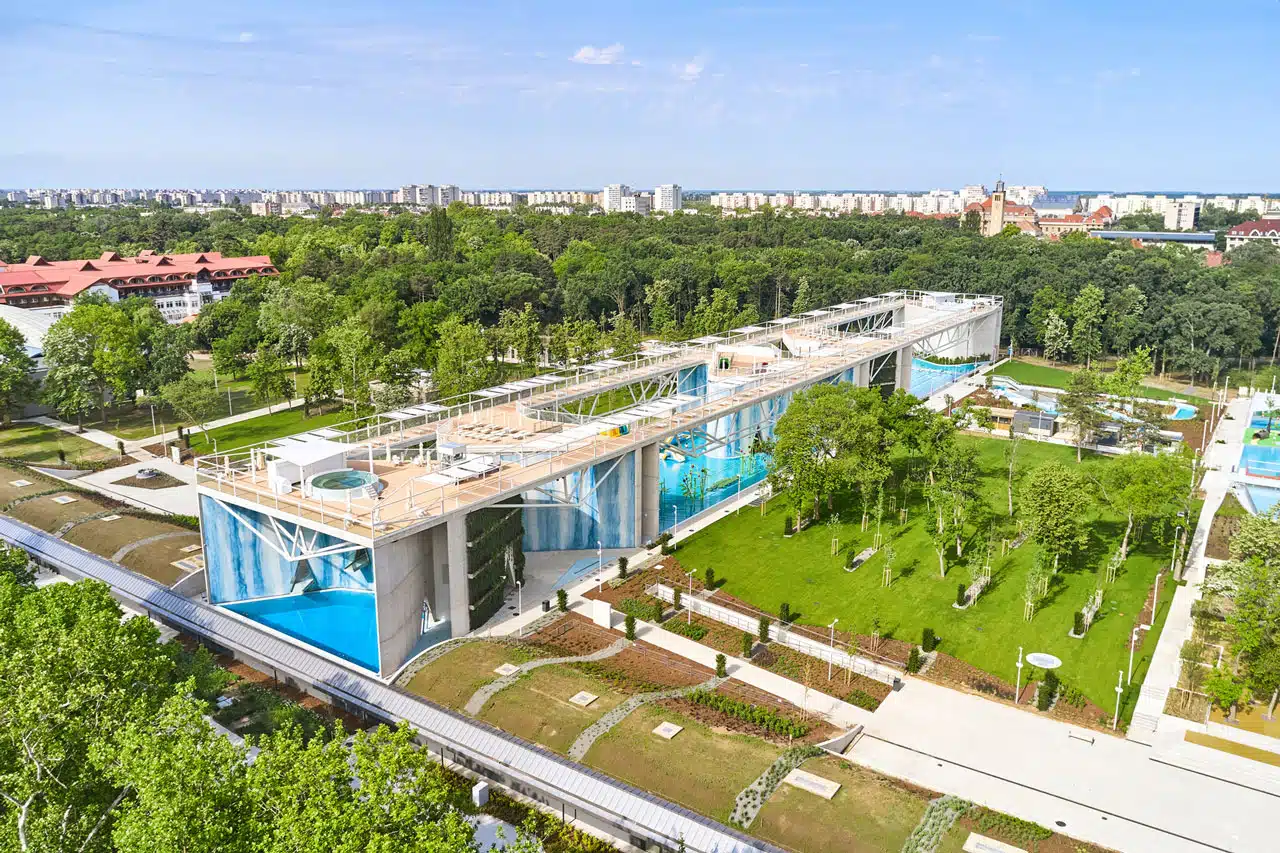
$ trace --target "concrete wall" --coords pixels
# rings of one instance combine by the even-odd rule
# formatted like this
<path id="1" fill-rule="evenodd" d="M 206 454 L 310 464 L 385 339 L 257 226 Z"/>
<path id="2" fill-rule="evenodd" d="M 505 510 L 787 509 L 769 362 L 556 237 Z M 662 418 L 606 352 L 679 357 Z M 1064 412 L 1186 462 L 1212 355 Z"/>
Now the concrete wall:
<path id="1" fill-rule="evenodd" d="M 380 672 L 385 675 L 394 672 L 415 649 L 422 632 L 422 605 L 432 587 L 431 529 L 374 548 L 374 568 Z"/>

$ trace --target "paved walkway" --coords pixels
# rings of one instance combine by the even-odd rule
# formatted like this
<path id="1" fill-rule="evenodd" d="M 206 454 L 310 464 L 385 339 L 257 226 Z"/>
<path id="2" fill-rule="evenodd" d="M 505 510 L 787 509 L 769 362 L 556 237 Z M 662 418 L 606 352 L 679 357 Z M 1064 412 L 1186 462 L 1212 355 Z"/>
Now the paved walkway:
<path id="1" fill-rule="evenodd" d="M 516 672 L 499 678 L 481 687 L 468 701 L 464 710 L 469 716 L 477 716 L 490 698 L 513 684 L 523 675 L 537 668 L 557 664 L 598 661 L 618 654 L 631 643 L 624 638 L 620 638 L 609 646 L 596 652 L 586 655 L 539 659 L 527 662 L 519 666 Z"/>
<path id="2" fill-rule="evenodd" d="M 1160 726 L 1172 727 L 1180 736 L 1185 727 L 1178 718 L 1162 716 L 1168 695 L 1177 684 L 1181 670 L 1180 649 L 1192 632 L 1191 607 L 1202 595 L 1199 585 L 1203 582 L 1208 563 L 1206 549 L 1213 518 L 1235 480 L 1232 470 L 1239 458 L 1244 432 L 1250 414 L 1250 399 L 1244 396 L 1231 402 L 1226 410 L 1232 419 L 1222 419 L 1212 437 L 1205 458 L 1207 469 L 1202 481 L 1205 500 L 1192 538 L 1183 576 L 1188 585 L 1181 587 L 1170 587 L 1173 595 L 1172 603 L 1135 709 L 1128 737 L 1151 745 Z"/>
<path id="3" fill-rule="evenodd" d="M 76 426 L 57 419 L 46 416 L 31 417 L 23 420 L 54 428 L 77 436 L 90 442 L 117 452 L 119 448 L 117 437 L 103 430 L 95 428 L 88 428 L 81 432 Z"/>
<path id="4" fill-rule="evenodd" d="M 582 761 L 595 741 L 641 706 L 661 700 L 685 696 L 697 690 L 713 690 L 729 679 L 715 677 L 696 685 L 640 694 L 631 697 L 621 704 L 608 712 L 581 733 L 568 750 L 568 756 L 575 760 Z"/>
<path id="5" fill-rule="evenodd" d="M 965 693 L 909 677 L 906 686 L 883 703 L 846 757 L 871 769 L 975 802 L 1116 850 L 1173 852 L 1218 850 L 1247 853 L 1275 850 L 1274 816 L 1280 808 L 1278 797 L 1161 763 L 1159 754 L 1146 746 L 1069 725 Z"/>
<path id="6" fill-rule="evenodd" d="M 155 512 L 195 516 L 198 512 L 198 500 L 195 488 L 195 469 L 166 459 L 156 457 L 151 460 L 89 473 L 75 479 L 76 485 L 140 507 Z M 161 489 L 151 489 L 117 483 L 135 476 L 142 468 L 154 469 L 181 481 L 182 485 Z"/>

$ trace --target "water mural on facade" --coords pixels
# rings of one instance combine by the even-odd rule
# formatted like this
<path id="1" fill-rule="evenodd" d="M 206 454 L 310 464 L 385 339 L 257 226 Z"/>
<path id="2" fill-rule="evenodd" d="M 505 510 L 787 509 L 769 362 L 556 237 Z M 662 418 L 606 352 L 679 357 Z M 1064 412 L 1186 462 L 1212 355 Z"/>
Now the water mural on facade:
<path id="1" fill-rule="evenodd" d="M 620 457 L 569 475 L 546 486 L 546 491 L 530 491 L 523 494 L 524 503 L 538 506 L 524 511 L 524 528 L 523 547 L 525 551 L 569 550 L 595 549 L 598 542 L 605 548 L 637 548 L 635 511 L 638 453 L 630 452 Z M 581 507 L 555 508 L 557 502 L 580 502 Z M 554 494 L 558 500 L 554 500 L 547 492 Z"/>
<path id="2" fill-rule="evenodd" d="M 201 526 L 211 602 L 221 603 L 285 595 L 295 592 L 334 589 L 371 590 L 373 582 L 369 548 L 362 548 L 342 553 L 291 561 L 264 540 L 276 541 L 276 533 L 267 517 L 252 510 L 235 506 L 234 514 L 211 496 L 203 495 L 201 499 Z M 328 534 L 304 530 L 313 550 L 320 550 L 345 544 L 343 540 Z M 286 536 L 294 534 L 298 526 L 286 521 L 275 520 Z"/>

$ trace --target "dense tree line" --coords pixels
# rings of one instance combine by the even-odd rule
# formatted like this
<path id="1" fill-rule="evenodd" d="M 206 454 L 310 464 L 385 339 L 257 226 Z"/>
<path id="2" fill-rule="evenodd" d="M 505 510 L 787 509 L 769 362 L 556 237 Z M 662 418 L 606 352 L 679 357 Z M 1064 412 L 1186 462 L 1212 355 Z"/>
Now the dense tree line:
<path id="1" fill-rule="evenodd" d="M 0 257 L 13 260 L 37 253 L 53 259 L 95 256 L 101 252 L 218 250 L 228 254 L 267 254 L 282 272 L 279 278 L 237 282 L 230 297 L 204 309 L 189 345 L 213 351 L 218 368 L 240 373 L 264 357 L 310 364 L 312 395 L 371 403 L 369 387 L 404 388 L 417 368 L 434 370 L 442 394 L 472 389 L 496 378 L 497 355 L 509 354 L 530 369 L 545 355 L 558 362 L 590 359 L 609 346 L 626 353 L 642 333 L 678 337 L 718 331 L 755 320 L 895 289 L 950 290 L 999 294 L 1005 299 L 1004 336 L 1014 346 L 1056 349 L 1055 356 L 1086 361 L 1147 346 L 1158 369 L 1215 376 L 1229 360 L 1274 355 L 1280 340 L 1280 252 L 1253 245 L 1233 251 L 1228 266 L 1207 268 L 1198 254 L 1182 248 L 1142 249 L 1072 235 L 1056 243 L 1009 234 L 984 239 L 955 222 L 893 216 L 798 217 L 765 213 L 737 219 L 698 214 L 645 218 L 627 214 L 555 216 L 522 209 L 501 214 L 459 205 L 425 215 L 356 212 L 310 219 L 248 216 L 232 209 L 203 216 L 164 210 L 0 211 Z M 137 389 L 148 384 L 145 369 L 123 383 Z"/>

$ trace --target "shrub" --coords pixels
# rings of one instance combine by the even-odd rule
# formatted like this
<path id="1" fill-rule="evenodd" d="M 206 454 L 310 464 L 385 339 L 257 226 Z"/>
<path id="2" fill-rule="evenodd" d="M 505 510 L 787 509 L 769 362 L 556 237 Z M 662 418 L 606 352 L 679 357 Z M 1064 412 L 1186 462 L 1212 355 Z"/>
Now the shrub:
<path id="1" fill-rule="evenodd" d="M 1085 630 L 1084 625 L 1084 614 L 1080 611 L 1075 611 L 1073 619 L 1073 632 L 1077 635 L 1083 634 Z"/>
<path id="2" fill-rule="evenodd" d="M 624 556 L 618 557 L 618 577 L 624 579 L 628 577 L 628 559 Z"/>
<path id="3" fill-rule="evenodd" d="M 656 625 L 662 622 L 664 608 L 662 601 L 655 601 L 652 607 L 652 620 Z"/>
<path id="4" fill-rule="evenodd" d="M 676 552 L 676 546 L 669 541 L 662 543 L 660 551 L 661 555 L 670 555 Z"/>
<path id="5" fill-rule="evenodd" d="M 966 591 L 966 587 L 963 583 L 959 583 L 957 588 L 956 599 L 956 604 L 963 607 L 965 605 L 967 598 Z"/>
<path id="6" fill-rule="evenodd" d="M 59 448 L 57 452 L 60 463 L 65 464 L 66 462 L 66 454 L 65 449 Z"/>
<path id="7" fill-rule="evenodd" d="M 912 646 L 906 665 L 906 671 L 913 674 L 918 672 L 922 666 L 922 662 L 918 647 Z"/>
<path id="8" fill-rule="evenodd" d="M 704 579 L 705 586 L 709 589 L 713 589 L 715 586 L 715 573 L 714 569 L 709 567 L 705 570 Z"/>
<path id="9" fill-rule="evenodd" d="M 636 618 L 634 614 L 628 613 L 625 617 L 624 623 L 625 627 L 625 635 L 628 640 L 636 640 Z"/>
<path id="10" fill-rule="evenodd" d="M 759 616 L 758 629 L 758 636 L 761 643 L 769 643 L 769 631 L 770 621 L 768 617 L 764 615 Z"/>
<path id="11" fill-rule="evenodd" d="M 682 602 L 682 590 L 676 586 L 673 591 L 673 608 L 677 610 L 681 608 Z"/>
<path id="12" fill-rule="evenodd" d="M 742 635 L 742 656 L 745 658 L 750 658 L 754 649 L 755 639 L 750 633 L 744 631 Z"/>
<path id="13" fill-rule="evenodd" d="M 937 647 L 937 639 L 934 629 L 927 627 L 922 630 L 922 640 L 921 645 L 925 652 L 931 652 Z"/>
<path id="14" fill-rule="evenodd" d="M 564 588 L 557 590 L 556 594 L 557 600 L 557 607 L 560 612 L 566 612 L 568 609 L 568 597 L 567 592 Z"/>
<path id="15" fill-rule="evenodd" d="M 719 693 L 704 689 L 698 689 L 689 694 L 686 698 L 693 702 L 713 709 L 732 717 L 748 722 L 774 734 L 793 737 L 802 737 L 810 731 L 807 724 L 789 719 L 768 708 L 763 708 Z"/>
<path id="16" fill-rule="evenodd" d="M 789 515 L 785 517 L 784 524 L 784 536 L 791 536 L 794 532 L 794 524 L 792 516 Z"/>
<path id="17" fill-rule="evenodd" d="M 716 656 L 715 662 L 716 664 L 716 676 L 720 678 L 725 678 L 727 675 L 727 659 L 725 654 L 721 653 Z"/>
<path id="18" fill-rule="evenodd" d="M 870 694 L 862 690 L 854 688 L 845 698 L 845 701 L 865 710 L 874 711 L 878 708 L 880 701 Z"/>
<path id="19" fill-rule="evenodd" d="M 705 637 L 708 632 L 708 628 L 704 625 L 688 623 L 678 619 L 673 619 L 663 623 L 663 627 L 667 630 L 685 637 L 698 641 Z"/>
<path id="20" fill-rule="evenodd" d="M 1052 831 L 1040 825 L 1008 815 L 980 808 L 975 819 L 978 831 L 983 834 L 1002 836 L 1011 842 L 1023 846 L 1029 846 L 1034 842 L 1046 840 L 1052 837 Z"/>
<path id="21" fill-rule="evenodd" d="M 625 598 L 616 605 L 616 609 L 625 614 L 629 614 L 634 616 L 638 619 L 650 619 L 654 611 L 654 603 L 660 608 L 661 602 L 653 602 L 647 598 Z"/>
<path id="22" fill-rule="evenodd" d="M 779 615 L 780 623 L 789 623 L 791 620 L 791 612 L 789 603 L 784 601 L 780 604 Z"/>
<path id="23" fill-rule="evenodd" d="M 1052 670 L 1048 670 L 1037 692 L 1037 708 L 1041 711 L 1047 711 L 1050 707 L 1056 694 L 1060 683 L 1058 678 Z"/>

